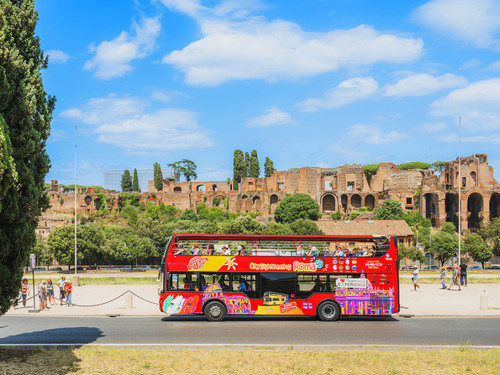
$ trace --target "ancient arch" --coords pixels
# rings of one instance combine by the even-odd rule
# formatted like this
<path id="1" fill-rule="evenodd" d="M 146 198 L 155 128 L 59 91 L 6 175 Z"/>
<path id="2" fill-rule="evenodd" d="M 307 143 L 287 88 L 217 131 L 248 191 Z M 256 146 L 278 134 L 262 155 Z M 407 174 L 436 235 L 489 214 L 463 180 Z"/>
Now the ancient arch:
<path id="1" fill-rule="evenodd" d="M 217 185 L 215 184 L 212 185 L 212 189 L 215 193 L 217 190 Z"/>
<path id="2" fill-rule="evenodd" d="M 88 196 L 87 197 L 86 195 L 85 200 L 86 205 L 90 205 L 92 201 L 92 197 Z"/>
<path id="3" fill-rule="evenodd" d="M 434 228 L 436 225 L 436 217 L 438 217 L 438 198 L 437 194 L 433 193 L 426 193 L 425 195 L 424 193 L 425 214 L 425 218 L 429 219 L 431 220 L 431 224 Z"/>
<path id="4" fill-rule="evenodd" d="M 467 204 L 467 210 L 469 214 L 468 217 L 468 229 L 471 231 L 475 231 L 479 228 L 482 221 L 483 202 L 483 198 L 481 194 L 477 193 L 473 193 L 468 197 Z"/>
<path id="5" fill-rule="evenodd" d="M 477 176 L 475 171 L 472 171 L 470 174 L 470 176 L 473 182 L 475 188 L 477 185 Z"/>
<path id="6" fill-rule="evenodd" d="M 182 188 L 180 187 L 174 187 L 173 192 L 176 193 L 180 193 L 182 192 Z"/>
<path id="7" fill-rule="evenodd" d="M 329 211 L 336 211 L 336 200 L 334 195 L 330 194 L 327 194 L 323 196 L 322 203 L 322 212 Z"/>
<path id="8" fill-rule="evenodd" d="M 375 206 L 375 197 L 372 195 L 370 194 L 365 197 L 365 204 L 364 206 L 369 208 L 369 210 L 373 210 Z"/>
<path id="9" fill-rule="evenodd" d="M 270 199 L 270 203 L 271 205 L 273 204 L 277 204 L 279 200 L 278 196 L 276 194 L 272 194 L 274 195 L 271 195 Z"/>
<path id="10" fill-rule="evenodd" d="M 252 201 L 254 205 L 257 201 L 260 201 L 260 197 L 258 196 L 256 196 L 252 198 Z"/>
<path id="11" fill-rule="evenodd" d="M 94 205 L 97 211 L 98 210 L 99 210 L 101 206 L 101 202 L 100 198 L 96 198 L 94 201 Z"/>
<path id="12" fill-rule="evenodd" d="M 246 199 L 249 197 L 246 195 L 244 195 L 240 198 L 242 199 Z"/>
<path id="13" fill-rule="evenodd" d="M 454 224 L 455 227 L 458 231 L 458 195 L 455 193 L 446 193 L 445 202 L 446 222 L 450 222 Z"/>
<path id="14" fill-rule="evenodd" d="M 197 191 L 206 191 L 206 186 L 204 185 L 198 185 L 196 188 Z"/>
<path id="15" fill-rule="evenodd" d="M 498 193 L 493 193 L 491 196 L 489 205 L 490 209 L 490 220 L 494 219 L 495 218 L 500 217 L 500 194 Z"/>
<path id="16" fill-rule="evenodd" d="M 346 194 L 343 194 L 341 197 L 341 202 L 342 210 L 345 214 L 347 212 L 348 200 L 348 198 Z"/>
<path id="17" fill-rule="evenodd" d="M 359 194 L 355 194 L 351 196 L 351 205 L 353 208 L 357 208 L 361 207 L 361 196 Z"/>

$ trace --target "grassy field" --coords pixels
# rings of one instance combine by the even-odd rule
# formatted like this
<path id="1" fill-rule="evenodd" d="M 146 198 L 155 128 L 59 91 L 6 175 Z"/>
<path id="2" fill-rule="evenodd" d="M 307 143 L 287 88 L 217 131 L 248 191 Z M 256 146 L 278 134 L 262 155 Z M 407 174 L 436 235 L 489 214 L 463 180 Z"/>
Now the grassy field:
<path id="1" fill-rule="evenodd" d="M 424 374 L 443 375 L 456 374 L 478 374 L 487 375 L 500 373 L 500 350 L 476 350 L 466 347 L 456 349 L 428 350 L 411 349 L 386 351 L 378 350 L 324 351 L 310 351 L 266 349 L 240 350 L 188 350 L 116 349 L 103 347 L 95 348 L 90 347 L 70 349 L 0 349 L 0 374 L 145 374 L 188 374 L 192 375 L 229 374 L 253 374 L 258 375 L 291 374 L 384 374 L 392 375 L 401 374 L 419 375 Z"/>

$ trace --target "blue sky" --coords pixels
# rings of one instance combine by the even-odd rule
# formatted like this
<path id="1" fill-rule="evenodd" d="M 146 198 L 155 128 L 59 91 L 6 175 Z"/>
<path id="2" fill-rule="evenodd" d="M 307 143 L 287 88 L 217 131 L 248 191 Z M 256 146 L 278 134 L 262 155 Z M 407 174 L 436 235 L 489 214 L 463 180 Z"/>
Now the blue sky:
<path id="1" fill-rule="evenodd" d="M 45 90 L 58 98 L 47 149 L 53 165 L 47 177 L 69 185 L 74 181 L 74 123 L 78 124 L 78 180 L 80 184 L 103 185 L 103 169 L 128 168 L 151 168 L 156 161 L 163 165 L 183 159 L 193 160 L 198 166 L 198 180 L 225 180 L 231 176 L 234 149 L 257 150 L 262 169 L 265 157 L 271 157 L 277 170 L 306 166 L 333 167 L 346 164 L 451 160 L 458 156 L 458 116 L 462 117 L 462 155 L 486 153 L 498 179 L 500 172 L 500 2 L 492 0 L 376 1 L 370 0 L 233 0 L 67 1 L 37 0 L 39 15 L 37 30 L 43 49 L 49 56 L 49 68 L 43 72 Z"/>

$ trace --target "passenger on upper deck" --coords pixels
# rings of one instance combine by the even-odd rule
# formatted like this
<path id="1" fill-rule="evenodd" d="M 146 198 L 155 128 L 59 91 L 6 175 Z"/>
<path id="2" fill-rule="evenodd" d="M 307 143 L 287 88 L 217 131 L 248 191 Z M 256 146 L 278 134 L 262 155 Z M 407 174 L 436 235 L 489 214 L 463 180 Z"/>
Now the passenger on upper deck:
<path id="1" fill-rule="evenodd" d="M 176 251 L 175 250 L 174 255 L 185 255 L 185 250 L 183 244 L 179 244 Z"/>
<path id="2" fill-rule="evenodd" d="M 214 246 L 211 242 L 208 246 L 207 244 L 207 255 L 214 255 L 215 249 L 214 250 Z"/>
<path id="3" fill-rule="evenodd" d="M 305 255 L 302 245 L 300 244 L 297 248 L 297 250 L 296 255 L 299 256 L 303 256 Z"/>
<path id="4" fill-rule="evenodd" d="M 230 250 L 228 245 L 226 244 L 222 245 L 223 256 L 224 255 L 231 255 L 231 250 Z"/>
<path id="5" fill-rule="evenodd" d="M 309 245 L 309 251 L 307 253 L 308 256 L 318 256 L 318 252 L 316 247 L 311 245 Z"/>
<path id="6" fill-rule="evenodd" d="M 239 245 L 238 248 L 238 255 L 241 256 L 245 256 L 246 254 L 246 249 L 244 245 Z"/>
<path id="7" fill-rule="evenodd" d="M 339 257 L 341 257 L 345 255 L 344 251 L 338 246 L 337 246 L 334 256 Z"/>
<path id="8" fill-rule="evenodd" d="M 191 250 L 191 254 L 194 255 L 200 255 L 201 252 L 198 244 L 196 243 L 195 242 L 192 246 Z"/>

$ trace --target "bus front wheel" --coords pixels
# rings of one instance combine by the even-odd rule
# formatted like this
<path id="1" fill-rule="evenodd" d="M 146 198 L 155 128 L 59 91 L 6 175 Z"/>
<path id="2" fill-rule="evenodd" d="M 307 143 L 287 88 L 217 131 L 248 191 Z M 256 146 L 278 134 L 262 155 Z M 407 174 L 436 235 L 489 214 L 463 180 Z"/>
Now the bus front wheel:
<path id="1" fill-rule="evenodd" d="M 318 313 L 318 317 L 323 321 L 335 321 L 339 319 L 341 313 L 340 308 L 338 304 L 332 301 L 325 301 L 319 305 L 317 312 Z"/>
<path id="2" fill-rule="evenodd" d="M 204 314 L 209 321 L 222 321 L 224 318 L 226 314 L 226 308 L 224 304 L 218 301 L 212 301 L 207 303 L 204 309 Z"/>

